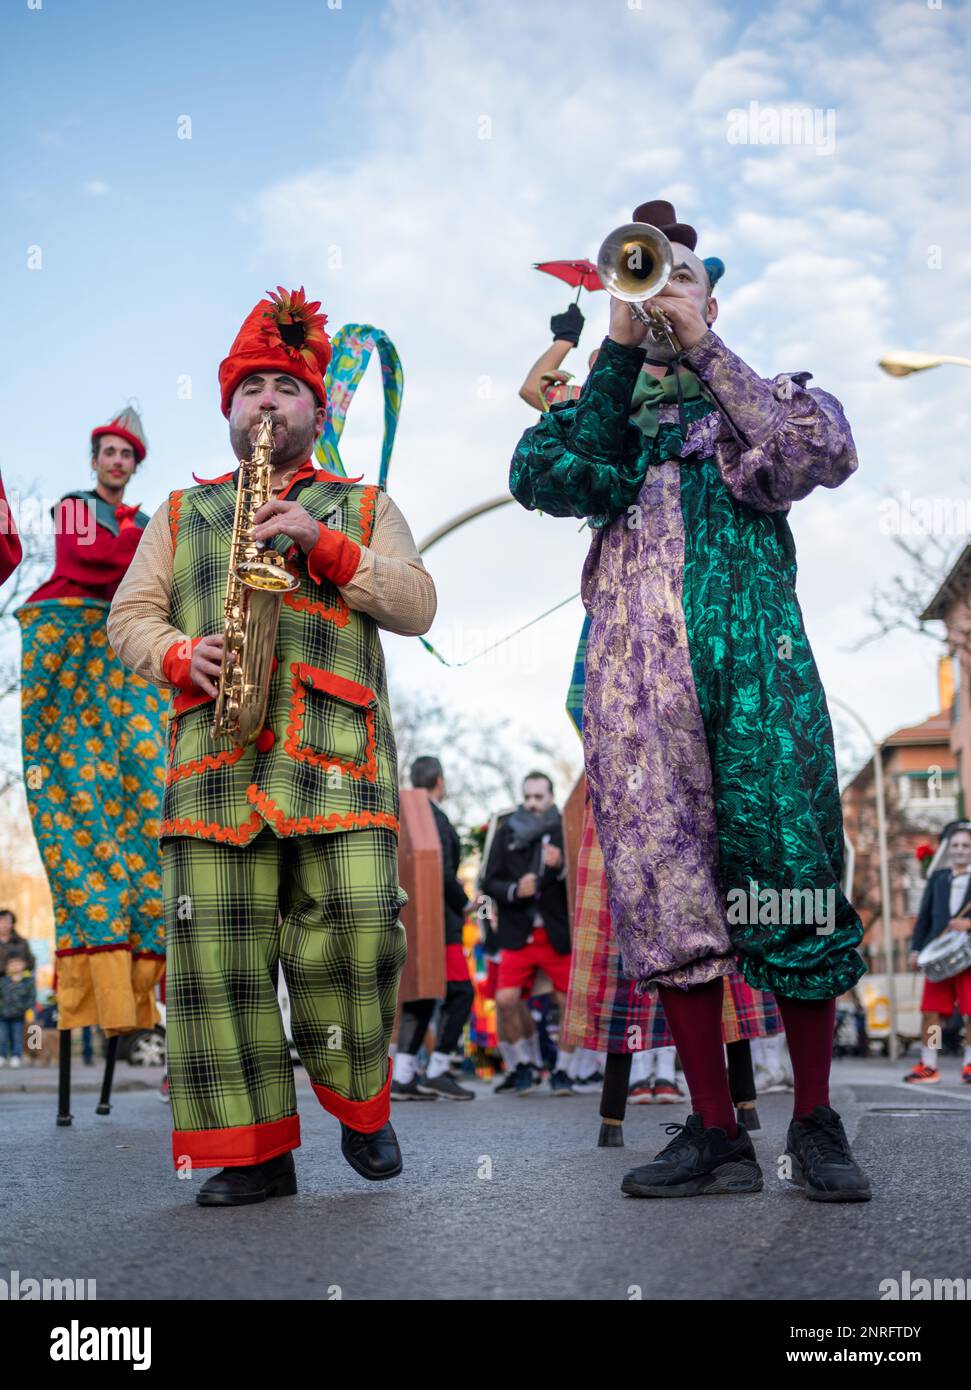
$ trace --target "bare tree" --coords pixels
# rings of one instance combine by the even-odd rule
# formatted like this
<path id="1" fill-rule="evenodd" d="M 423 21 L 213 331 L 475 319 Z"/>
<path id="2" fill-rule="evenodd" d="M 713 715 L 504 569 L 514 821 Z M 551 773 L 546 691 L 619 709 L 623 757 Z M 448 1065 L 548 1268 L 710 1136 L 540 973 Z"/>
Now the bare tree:
<path id="1" fill-rule="evenodd" d="M 960 552 L 948 538 L 929 533 L 914 542 L 897 535 L 892 542 L 907 560 L 907 569 L 894 575 L 887 584 L 873 590 L 867 612 L 874 628 L 851 647 L 858 650 L 894 632 L 907 632 L 929 638 L 939 645 L 946 645 L 971 657 L 971 622 L 953 621 L 949 637 L 938 620 L 924 621 L 918 616 L 944 584 Z"/>
<path id="2" fill-rule="evenodd" d="M 416 756 L 431 755 L 442 760 L 453 819 L 464 828 L 483 821 L 496 809 L 520 803 L 523 777 L 542 755 L 551 776 L 568 792 L 576 778 L 576 771 L 554 747 L 515 730 L 508 719 L 490 721 L 467 717 L 425 694 L 410 694 L 392 686 L 391 696 L 401 784 L 407 786 L 409 769 Z"/>

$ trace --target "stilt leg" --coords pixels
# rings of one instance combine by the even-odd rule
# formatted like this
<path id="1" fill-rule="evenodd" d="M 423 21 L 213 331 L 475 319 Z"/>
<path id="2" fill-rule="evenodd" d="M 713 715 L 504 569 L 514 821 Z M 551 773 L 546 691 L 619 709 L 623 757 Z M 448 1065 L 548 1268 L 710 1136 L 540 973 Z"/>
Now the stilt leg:
<path id="1" fill-rule="evenodd" d="M 71 1052 L 72 1034 L 70 1029 L 60 1030 L 59 1041 L 59 1073 L 57 1126 L 62 1127 L 71 1126 L 73 1117 L 70 1112 L 71 1066 Z"/>
<path id="2" fill-rule="evenodd" d="M 117 1034 L 108 1039 L 105 1067 L 99 1103 L 96 1108 L 96 1113 L 100 1115 L 109 1114 L 111 1109 L 110 1098 L 119 1039 Z"/>
<path id="3" fill-rule="evenodd" d="M 624 1147 L 622 1123 L 625 1117 L 632 1061 L 632 1054 L 628 1052 L 607 1054 L 600 1108 L 602 1122 L 598 1140 L 598 1147 Z"/>
<path id="4" fill-rule="evenodd" d="M 761 1126 L 756 1108 L 756 1093 L 750 1043 L 746 1038 L 726 1044 L 729 1084 L 733 1102 L 736 1108 L 736 1119 L 739 1126 L 751 1132 L 759 1130 Z"/>

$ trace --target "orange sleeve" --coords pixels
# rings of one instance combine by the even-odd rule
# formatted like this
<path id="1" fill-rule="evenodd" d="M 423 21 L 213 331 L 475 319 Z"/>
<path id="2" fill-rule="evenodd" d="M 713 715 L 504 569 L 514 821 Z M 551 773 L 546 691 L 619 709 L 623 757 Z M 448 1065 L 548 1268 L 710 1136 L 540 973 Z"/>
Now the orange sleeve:
<path id="1" fill-rule="evenodd" d="M 189 674 L 192 654 L 202 638 L 197 638 L 188 643 L 181 639 L 173 643 L 166 651 L 162 659 L 162 671 L 166 681 L 180 690 L 192 692 L 198 690 Z"/>
<path id="2" fill-rule="evenodd" d="M 358 569 L 361 558 L 361 546 L 341 532 L 318 522 L 318 540 L 308 555 L 308 571 L 315 582 L 320 583 L 327 579 L 339 589 L 349 583 Z"/>

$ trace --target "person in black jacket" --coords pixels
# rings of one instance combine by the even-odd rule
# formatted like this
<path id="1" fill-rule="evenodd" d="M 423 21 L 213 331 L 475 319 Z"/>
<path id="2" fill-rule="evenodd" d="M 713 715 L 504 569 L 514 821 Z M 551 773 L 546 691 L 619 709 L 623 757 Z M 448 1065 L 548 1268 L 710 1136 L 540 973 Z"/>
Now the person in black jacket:
<path id="1" fill-rule="evenodd" d="M 7 959 L 12 955 L 20 956 L 24 960 L 26 971 L 34 971 L 36 967 L 35 959 L 28 942 L 17 930 L 15 913 L 10 909 L 0 909 L 0 975 L 5 972 Z"/>
<path id="2" fill-rule="evenodd" d="M 462 945 L 462 931 L 466 913 L 471 904 L 457 876 L 461 853 L 460 841 L 450 821 L 439 804 L 446 795 L 442 765 L 437 758 L 425 756 L 414 760 L 410 774 L 412 787 L 426 789 L 441 844 L 446 955 L 446 992 L 436 1044 L 424 1076 L 418 1076 L 416 1059 L 437 1000 L 413 1000 L 403 1005 L 391 1091 L 392 1099 L 432 1099 L 438 1096 L 455 1100 L 474 1100 L 474 1092 L 462 1087 L 448 1071 L 449 1057 L 457 1046 L 474 1001 L 474 993 Z"/>
<path id="3" fill-rule="evenodd" d="M 544 773 L 533 771 L 523 781 L 523 804 L 500 824 L 495 836 L 483 880 L 484 891 L 495 901 L 498 915 L 498 939 L 501 950 L 496 998 L 503 1038 L 514 1044 L 522 1042 L 520 1001 L 532 988 L 539 968 L 550 977 L 561 1018 L 569 982 L 571 942 L 561 815 L 555 804 L 552 780 Z M 560 1051 L 549 1081 L 554 1095 L 573 1095 L 567 1073 L 567 1057 Z M 516 1063 L 517 1094 L 533 1088 L 533 1071 L 525 1055 Z"/>
<path id="4" fill-rule="evenodd" d="M 948 867 L 933 871 L 927 881 L 911 940 L 910 968 L 916 970 L 918 953 L 948 930 L 969 931 L 971 920 L 956 915 L 971 904 L 971 825 L 960 821 L 951 830 L 948 841 Z M 903 1080 L 911 1084 L 936 1084 L 941 1080 L 937 1062 L 940 1030 L 950 1018 L 956 1001 L 965 1021 L 965 1049 L 961 1076 L 964 1083 L 971 1084 L 971 966 L 954 975 L 939 981 L 925 980 L 921 1001 L 923 1042 L 921 1060 Z M 939 1035 L 936 1040 L 932 1028 Z"/>

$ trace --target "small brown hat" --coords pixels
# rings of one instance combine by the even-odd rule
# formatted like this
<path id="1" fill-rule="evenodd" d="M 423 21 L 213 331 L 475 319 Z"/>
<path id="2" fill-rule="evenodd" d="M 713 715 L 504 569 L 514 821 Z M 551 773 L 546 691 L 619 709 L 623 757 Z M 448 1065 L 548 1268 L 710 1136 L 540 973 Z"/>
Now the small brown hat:
<path id="1" fill-rule="evenodd" d="M 635 209 L 632 220 L 655 226 L 673 242 L 686 246 L 689 250 L 694 251 L 697 243 L 697 231 L 691 226 L 677 222 L 674 206 L 665 200 L 652 200 L 642 204 Z"/>

